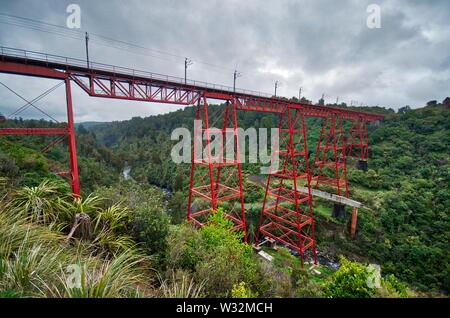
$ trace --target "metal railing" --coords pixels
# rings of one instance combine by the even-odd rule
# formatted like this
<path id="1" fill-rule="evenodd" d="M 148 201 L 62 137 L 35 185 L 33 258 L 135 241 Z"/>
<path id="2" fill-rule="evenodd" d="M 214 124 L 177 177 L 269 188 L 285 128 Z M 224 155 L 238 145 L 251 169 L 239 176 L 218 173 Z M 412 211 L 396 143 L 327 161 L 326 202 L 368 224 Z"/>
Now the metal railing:
<path id="1" fill-rule="evenodd" d="M 24 50 L 0 46 L 0 56 L 13 57 L 49 63 L 62 64 L 67 66 L 78 67 L 95 70 L 110 72 L 116 74 L 121 74 L 136 77 L 145 78 L 151 80 L 153 79 L 170 83 L 174 83 L 182 85 L 193 86 L 197 87 L 200 89 L 209 89 L 241 94 L 269 98 L 273 95 L 257 91 L 236 88 L 236 90 L 229 86 L 188 79 L 185 82 L 184 78 L 166 75 L 150 72 L 137 70 L 130 68 L 89 61 L 89 66 L 87 61 L 82 59 L 72 58 L 56 55 Z"/>

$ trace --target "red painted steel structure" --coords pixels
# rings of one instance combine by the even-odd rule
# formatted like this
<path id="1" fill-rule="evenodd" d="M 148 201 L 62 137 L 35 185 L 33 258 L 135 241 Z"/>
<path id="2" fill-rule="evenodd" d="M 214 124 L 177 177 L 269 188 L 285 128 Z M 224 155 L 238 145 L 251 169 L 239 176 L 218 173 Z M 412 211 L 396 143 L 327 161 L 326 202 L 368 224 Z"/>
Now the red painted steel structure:
<path id="1" fill-rule="evenodd" d="M 235 223 L 234 230 L 242 230 L 246 240 L 246 229 L 241 162 L 239 148 L 239 142 L 235 99 L 227 100 L 225 107 L 212 109 L 208 107 L 208 94 L 204 94 L 197 106 L 195 134 L 191 162 L 190 185 L 188 203 L 188 219 L 200 227 L 207 222 L 211 214 L 219 208 L 224 206 L 224 215 Z M 219 142 L 218 149 L 212 149 L 212 135 L 214 140 Z"/>
<path id="2" fill-rule="evenodd" d="M 344 119 L 348 120 L 362 116 L 369 122 L 383 119 L 382 115 L 337 108 L 300 103 L 254 91 L 238 89 L 234 91 L 232 87 L 191 80 L 185 82 L 184 78 L 174 77 L 93 62 L 89 63 L 90 67 L 86 68 L 86 61 L 54 55 L 45 54 L 8 48 L 0 47 L 0 73 L 7 73 L 58 79 L 65 79 L 67 75 L 91 96 L 129 100 L 168 103 L 182 105 L 195 105 L 201 98 L 203 93 L 207 93 L 209 98 L 228 100 L 236 98 L 237 110 L 269 112 L 274 113 L 281 113 L 285 111 L 288 105 L 304 108 L 304 116 L 325 117 L 331 112 L 337 113 Z"/>
<path id="3" fill-rule="evenodd" d="M 269 176 L 260 232 L 298 251 L 303 256 L 307 249 L 312 249 L 315 258 L 315 242 L 313 226 L 312 203 L 310 192 L 307 196 L 294 190 L 298 181 L 303 180 L 309 189 L 311 182 L 322 183 L 328 179 L 321 178 L 320 174 L 324 167 L 334 167 L 337 172 L 335 179 L 338 193 L 345 190 L 348 197 L 348 183 L 345 176 L 345 142 L 342 129 L 342 120 L 363 120 L 364 124 L 382 119 L 382 115 L 368 113 L 333 107 L 305 104 L 262 93 L 174 77 L 92 62 L 86 68 L 86 61 L 59 56 L 0 47 L 0 73 L 5 73 L 56 79 L 65 81 L 68 122 L 67 130 L 60 131 L 0 128 L 0 134 L 16 133 L 21 134 L 55 133 L 68 135 L 69 145 L 72 189 L 75 195 L 79 195 L 79 186 L 70 80 L 74 82 L 91 96 L 118 99 L 186 105 L 197 105 L 197 118 L 203 118 L 206 124 L 202 129 L 213 127 L 209 123 L 210 115 L 207 99 L 226 100 L 223 128 L 230 124 L 233 128 L 238 127 L 236 110 L 277 113 L 284 118 L 288 118 L 289 135 L 287 147 L 281 154 L 285 155 L 283 170 Z M 244 211 L 241 167 L 237 157 L 228 165 L 218 165 L 212 162 L 212 155 L 208 150 L 207 161 L 196 161 L 193 155 L 190 183 L 188 218 L 198 225 L 203 224 L 207 215 L 222 205 L 236 210 L 238 214 L 227 213 L 228 217 L 234 221 L 237 228 L 245 229 L 245 215 Z M 298 157 L 303 157 L 303 161 L 307 163 L 306 138 L 304 117 L 311 116 L 324 118 L 324 125 L 321 134 L 321 140 L 326 139 L 325 147 L 318 145 L 313 168 L 318 168 L 319 173 L 311 180 L 311 170 L 307 165 L 302 167 L 298 166 Z M 278 192 L 274 192 L 269 183 L 276 179 L 283 180 L 290 179 L 294 187 L 289 190 L 286 185 L 281 185 Z M 236 173 L 230 186 L 223 182 L 223 169 L 232 167 Z M 275 206 L 276 214 L 272 213 L 267 200 L 268 196 L 274 196 L 277 202 Z M 298 132 L 305 146 L 301 151 L 295 150 Z M 194 197 L 202 199 L 208 204 L 199 204 L 193 212 Z M 331 149 L 333 153 L 331 164 L 324 162 L 331 158 L 323 155 Z M 207 172 L 206 177 L 202 177 L 198 170 L 205 168 Z M 284 206 L 286 201 L 293 204 L 294 208 Z M 342 178 L 338 172 L 343 169 L 344 173 Z M 301 122 L 300 129 L 294 128 Z M 318 156 L 321 151 L 322 155 L 320 162 Z M 340 146 L 338 139 L 344 141 Z"/>
<path id="4" fill-rule="evenodd" d="M 267 182 L 258 235 L 258 240 L 263 235 L 273 239 L 298 252 L 303 266 L 305 252 L 311 248 L 315 264 L 317 263 L 316 244 L 314 232 L 314 223 L 311 190 L 310 192 L 311 175 L 309 169 L 306 127 L 303 109 L 289 106 L 285 113 L 280 114 L 278 129 L 279 133 L 280 147 L 275 153 L 281 156 L 282 168 L 270 171 Z M 298 186 L 306 186 L 310 190 L 306 194 L 296 190 Z"/>
<path id="5" fill-rule="evenodd" d="M 56 73 L 51 70 L 47 70 L 34 67 L 20 66 L 19 64 L 16 68 L 8 62 L 0 69 L 3 71 L 7 70 L 7 72 L 17 69 L 21 73 L 30 72 L 30 75 L 50 78 L 55 79 L 64 80 L 65 84 L 66 97 L 67 117 L 68 120 L 67 127 L 63 128 L 0 128 L 0 135 L 60 135 L 56 139 L 41 151 L 45 153 L 52 147 L 61 142 L 66 138 L 68 138 L 70 162 L 70 171 L 55 171 L 55 173 L 61 176 L 70 177 L 70 180 L 73 196 L 80 196 L 80 192 L 76 146 L 76 138 L 74 126 L 73 111 L 71 88 L 71 82 L 69 76 L 67 75 Z M 55 166 L 57 163 L 51 163 Z"/>
<path id="6" fill-rule="evenodd" d="M 343 127 L 343 117 L 337 113 L 331 112 L 323 121 L 314 161 L 313 165 L 314 169 L 313 175 L 313 187 L 319 187 L 324 186 L 334 188 L 337 195 L 343 195 L 349 198 L 349 192 L 346 167 L 346 148 L 345 137 Z"/>
<path id="7" fill-rule="evenodd" d="M 66 128 L 1 128 L 0 131 L 0 135 L 67 135 L 68 133 L 68 129 Z"/>
<path id="8" fill-rule="evenodd" d="M 365 118 L 361 116 L 362 117 L 356 118 L 351 120 L 351 127 L 349 130 L 346 143 L 347 147 L 346 154 L 347 152 L 347 156 L 350 156 L 358 158 L 363 161 L 367 160 L 368 156 L 368 140 L 367 123 Z"/>

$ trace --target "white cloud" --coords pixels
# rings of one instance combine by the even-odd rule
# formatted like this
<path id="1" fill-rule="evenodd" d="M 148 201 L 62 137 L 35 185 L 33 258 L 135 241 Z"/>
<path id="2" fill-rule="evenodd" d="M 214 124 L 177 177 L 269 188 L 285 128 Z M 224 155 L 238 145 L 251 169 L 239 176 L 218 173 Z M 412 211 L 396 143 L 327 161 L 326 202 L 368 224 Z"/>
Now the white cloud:
<path id="1" fill-rule="evenodd" d="M 287 96 L 296 96 L 301 85 L 305 96 L 317 102 L 323 92 L 333 100 L 339 95 L 341 101 L 360 100 L 371 104 L 397 108 L 408 104 L 414 107 L 423 106 L 429 99 L 442 99 L 449 94 L 450 52 L 450 1 L 381 1 L 382 29 L 370 29 L 366 27 L 366 7 L 371 1 L 297 1 L 291 0 L 273 1 L 204 1 L 196 0 L 176 1 L 172 0 L 130 1 L 126 5 L 121 1 L 96 1 L 78 0 L 82 13 L 82 30 L 133 43 L 193 59 L 194 63 L 188 70 L 188 78 L 231 86 L 233 82 L 233 72 L 236 67 L 243 75 L 237 82 L 238 87 L 272 93 L 275 80 L 283 82 L 278 93 Z M 79 89 L 74 87 L 74 101 L 77 120 L 116 120 L 165 112 L 177 108 L 162 104 L 138 103 L 91 98 Z M 184 73 L 184 59 L 160 54 L 137 54 L 100 45 L 93 36 L 90 48 L 91 60 L 182 77 Z M 0 45 L 84 58 L 84 42 L 0 23 Z M 24 1 L 3 3 L 0 11 L 65 26 L 67 2 L 51 0 Z M 20 76 L 6 76 L 9 82 L 29 96 L 36 96 L 46 89 L 41 80 L 34 80 L 33 84 Z M 63 116 L 64 100 L 58 96 L 47 99 L 46 108 L 58 116 Z M 7 113 L 15 100 L 0 86 L 0 112 Z"/>

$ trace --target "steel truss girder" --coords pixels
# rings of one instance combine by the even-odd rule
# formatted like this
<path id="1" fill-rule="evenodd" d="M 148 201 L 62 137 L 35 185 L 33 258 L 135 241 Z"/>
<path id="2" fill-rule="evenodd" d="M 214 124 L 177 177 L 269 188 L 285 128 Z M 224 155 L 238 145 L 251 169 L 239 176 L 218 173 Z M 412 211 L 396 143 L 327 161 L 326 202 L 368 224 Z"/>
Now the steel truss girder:
<path id="1" fill-rule="evenodd" d="M 0 128 L 0 135 L 67 135 L 68 133 L 68 129 L 66 128 Z"/>
<path id="2" fill-rule="evenodd" d="M 284 111 L 287 104 L 294 104 L 305 109 L 305 116 L 324 116 L 330 112 L 341 112 L 344 119 L 351 119 L 362 115 L 369 121 L 374 121 L 382 119 L 383 115 L 373 114 L 333 107 L 304 104 L 283 98 L 265 95 L 255 92 L 242 91 L 234 92 L 223 86 L 192 81 L 188 84 L 180 78 L 171 77 L 102 64 L 94 63 L 87 67 L 84 61 L 64 57 L 8 48 L 0 48 L 0 72 L 51 78 L 64 79 L 69 73 L 79 80 L 74 79 L 90 96 L 135 100 L 139 100 L 180 104 L 184 105 L 195 104 L 202 93 L 233 96 L 241 100 L 242 109 L 248 110 L 280 113 Z M 145 94 L 146 91 L 136 92 L 137 83 L 154 86 L 156 89 L 161 88 L 162 92 L 160 97 L 154 97 L 150 94 Z M 99 84 L 102 80 L 111 82 L 110 86 Z M 88 83 L 82 82 L 83 77 Z"/>
<path id="3" fill-rule="evenodd" d="M 70 78 L 87 93 L 91 96 L 96 97 L 112 98 L 119 99 L 154 102 L 166 103 L 184 105 L 189 105 L 196 104 L 200 97 L 201 91 L 181 86 L 174 86 L 169 83 L 165 83 L 132 79 L 126 78 L 98 75 L 94 73 L 90 73 L 70 72 Z"/>

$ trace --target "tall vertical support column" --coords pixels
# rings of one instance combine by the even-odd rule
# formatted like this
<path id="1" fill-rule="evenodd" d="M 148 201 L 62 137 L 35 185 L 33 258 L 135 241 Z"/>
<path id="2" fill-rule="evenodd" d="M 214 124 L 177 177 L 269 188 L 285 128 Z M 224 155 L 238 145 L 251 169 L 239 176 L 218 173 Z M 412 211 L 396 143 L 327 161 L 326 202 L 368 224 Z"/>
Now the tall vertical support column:
<path id="1" fill-rule="evenodd" d="M 246 226 L 242 179 L 242 171 L 240 158 L 236 106 L 235 99 L 228 100 L 225 107 L 208 107 L 207 96 L 203 95 L 197 106 L 196 117 L 196 124 L 194 128 L 194 145 L 192 153 L 192 160 L 187 218 L 197 226 L 203 226 L 208 220 L 211 214 L 215 214 L 218 208 L 223 208 L 225 217 L 231 220 L 235 225 L 234 229 L 243 231 L 246 240 Z M 222 128 L 215 128 L 216 124 Z"/>
<path id="2" fill-rule="evenodd" d="M 317 188 L 321 186 L 334 189 L 335 194 L 349 198 L 349 191 L 346 168 L 346 151 L 345 138 L 343 130 L 343 117 L 338 113 L 330 113 L 330 115 L 324 119 L 321 130 L 313 166 L 314 167 L 313 186 Z"/>
<path id="3" fill-rule="evenodd" d="M 362 116 L 352 120 L 351 128 L 350 128 L 346 142 L 347 152 L 347 156 L 358 158 L 357 168 L 361 170 L 367 170 L 368 148 L 367 120 Z"/>
<path id="4" fill-rule="evenodd" d="M 357 223 L 357 218 L 358 212 L 357 208 L 353 207 L 352 211 L 351 226 L 351 238 L 354 239 L 355 239 L 356 235 Z"/>
<path id="5" fill-rule="evenodd" d="M 68 75 L 65 80 L 66 96 L 67 107 L 68 127 L 68 138 L 70 158 L 71 182 L 72 191 L 74 196 L 79 197 L 80 195 L 80 190 L 78 170 L 77 156 L 76 147 L 76 138 L 74 125 L 73 112 L 72 102 L 71 85 L 70 78 Z"/>
<path id="6" fill-rule="evenodd" d="M 269 172 L 258 234 L 258 239 L 264 236 L 274 240 L 297 252 L 303 265 L 305 256 L 308 250 L 312 250 L 312 257 L 317 265 L 317 259 L 311 191 L 311 176 L 309 171 L 306 126 L 302 108 L 288 107 L 284 113 L 280 115 L 279 126 L 279 140 L 280 148 L 277 152 L 283 165 Z M 305 193 L 298 191 L 303 185 L 309 190 Z"/>

